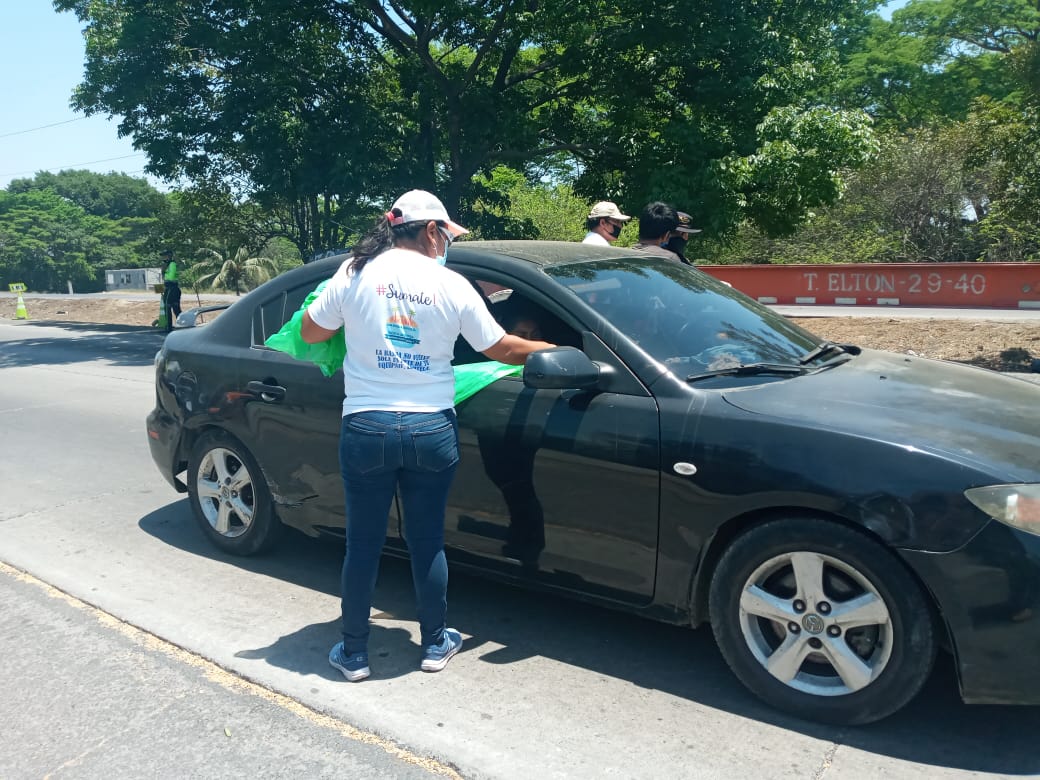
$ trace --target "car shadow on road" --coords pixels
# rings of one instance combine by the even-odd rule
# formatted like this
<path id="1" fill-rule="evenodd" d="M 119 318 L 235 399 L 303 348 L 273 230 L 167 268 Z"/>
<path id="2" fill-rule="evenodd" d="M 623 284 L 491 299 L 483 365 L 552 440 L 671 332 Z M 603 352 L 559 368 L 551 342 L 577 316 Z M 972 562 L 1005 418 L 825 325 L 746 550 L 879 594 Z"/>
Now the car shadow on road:
<path id="1" fill-rule="evenodd" d="M 0 357 L 0 368 L 46 365 L 66 365 L 101 360 L 120 366 L 147 366 L 153 363 L 156 352 L 162 344 L 166 334 L 151 327 L 141 326 L 42 321 L 23 323 L 18 327 L 32 330 L 17 339 L 5 341 Z M 63 335 L 47 335 L 43 328 L 63 330 Z"/>
<path id="2" fill-rule="evenodd" d="M 469 635 L 464 649 L 486 663 L 503 665 L 539 656 L 758 721 L 859 750 L 930 766 L 1009 775 L 1040 774 L 1040 754 L 1034 746 L 1040 728 L 1040 707 L 967 706 L 959 700 L 953 660 L 944 654 L 921 694 L 904 709 L 882 722 L 860 727 L 830 727 L 779 714 L 746 691 L 726 667 L 708 627 L 695 630 L 660 623 L 571 600 L 482 579 L 452 567 L 448 598 L 451 622 Z M 288 532 L 275 554 L 242 559 L 214 549 L 196 529 L 185 501 L 143 517 L 139 527 L 163 541 L 184 551 L 338 597 L 342 542 Z M 382 616 L 411 620 L 415 605 L 408 562 L 385 556 L 376 592 L 370 653 L 381 660 L 372 668 L 375 680 L 414 673 L 417 650 L 408 631 L 379 624 Z M 338 620 L 306 625 L 266 647 L 243 651 L 240 657 L 261 658 L 273 665 L 301 673 L 316 673 L 300 664 L 326 652 L 339 636 Z"/>

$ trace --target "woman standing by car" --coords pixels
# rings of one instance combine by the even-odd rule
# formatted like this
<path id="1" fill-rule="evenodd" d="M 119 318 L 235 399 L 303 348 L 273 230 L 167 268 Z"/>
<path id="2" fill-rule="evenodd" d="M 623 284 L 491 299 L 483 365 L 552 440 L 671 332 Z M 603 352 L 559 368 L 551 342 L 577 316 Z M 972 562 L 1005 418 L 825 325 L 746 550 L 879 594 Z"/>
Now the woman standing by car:
<path id="1" fill-rule="evenodd" d="M 442 203 L 429 192 L 414 189 L 401 196 L 376 226 L 355 246 L 352 258 L 344 263 L 304 315 L 301 335 L 309 344 L 326 340 L 343 326 L 347 353 L 343 366 L 345 390 L 340 445 L 340 459 L 346 498 L 346 548 L 342 574 L 343 641 L 333 646 L 328 661 L 352 682 L 368 677 L 369 614 L 393 493 L 400 489 L 420 626 L 423 671 L 440 671 L 463 644 L 460 633 L 445 626 L 447 569 L 443 546 L 447 498 L 458 461 L 457 424 L 453 407 L 454 377 L 450 362 L 458 335 L 490 359 L 519 366 L 530 353 L 554 345 L 506 334 L 466 278 L 444 267 L 450 243 L 467 230 L 450 219 Z"/>

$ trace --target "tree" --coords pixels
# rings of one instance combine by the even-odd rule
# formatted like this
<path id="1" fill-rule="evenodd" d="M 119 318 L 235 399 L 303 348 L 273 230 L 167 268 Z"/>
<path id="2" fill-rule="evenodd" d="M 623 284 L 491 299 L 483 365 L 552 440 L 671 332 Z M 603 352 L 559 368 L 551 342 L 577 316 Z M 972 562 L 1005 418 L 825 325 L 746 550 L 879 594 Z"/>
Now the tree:
<path id="1" fill-rule="evenodd" d="M 161 213 L 166 205 L 164 196 L 144 179 L 114 172 L 102 174 L 84 170 L 63 170 L 58 173 L 40 172 L 30 179 L 15 179 L 7 187 L 8 191 L 16 193 L 48 189 L 78 205 L 90 214 L 116 220 L 126 218 L 146 219 L 155 217 Z"/>
<path id="2" fill-rule="evenodd" d="M 988 260 L 1017 261 L 1040 260 L 1040 106 L 1034 94 L 1021 109 L 984 100 L 978 101 L 966 125 L 967 163 L 978 179 L 985 184 L 984 195 L 980 197 L 980 233 L 989 241 L 983 257 Z"/>
<path id="3" fill-rule="evenodd" d="M 772 132 L 800 123 L 768 119 L 773 109 L 811 110 L 800 95 L 834 51 L 836 28 L 875 3 L 847 0 L 786 3 L 712 0 L 688 8 L 655 0 L 472 3 L 417 0 L 153 0 L 145 4 L 114 0 L 55 0 L 55 8 L 74 11 L 87 25 L 87 64 L 75 104 L 85 112 L 123 116 L 119 129 L 149 155 L 149 170 L 160 176 L 243 181 L 245 199 L 290 216 L 293 238 L 303 255 L 339 244 L 344 226 L 373 214 L 406 188 L 421 187 L 437 191 L 451 211 L 467 209 L 482 193 L 475 177 L 505 164 L 530 175 L 533 167 L 566 154 L 583 195 L 596 199 L 612 195 L 635 210 L 652 197 L 667 197 L 704 214 L 708 226 L 723 231 L 742 217 L 749 202 L 755 221 L 776 207 L 802 209 L 835 196 L 834 174 L 846 161 L 864 157 L 863 133 L 822 132 L 818 137 L 845 138 L 856 149 L 794 146 L 802 158 L 765 151 L 771 170 L 766 176 L 758 164 L 761 144 L 773 144 Z M 857 122 L 851 115 L 809 112 L 805 122 L 849 127 Z M 798 198 L 757 197 L 760 191 L 793 186 L 810 187 Z M 733 158 L 760 175 L 729 177 L 721 161 Z M 771 228 L 797 224 L 798 215 L 763 220 Z M 776 176 L 776 170 L 798 164 L 803 173 Z"/>
<path id="4" fill-rule="evenodd" d="M 709 246 L 710 258 L 748 262 L 938 262 L 1028 259 L 1038 246 L 1037 178 L 1040 171 L 1029 168 L 1026 125 L 1015 121 L 1016 112 L 1008 106 L 978 104 L 967 122 L 935 124 L 904 133 L 888 133 L 876 162 L 852 175 L 845 197 L 832 207 L 821 209 L 803 229 L 789 239 L 775 240 L 746 229 L 730 246 Z"/>
<path id="5" fill-rule="evenodd" d="M 1025 0 L 912 0 L 894 13 L 890 22 L 875 16 L 859 34 L 843 48 L 843 64 L 834 90 L 847 104 L 865 108 L 881 123 L 903 129 L 942 119 L 966 120 L 976 97 L 1017 104 L 1021 96 L 1022 79 L 1008 65 L 1009 54 L 1037 40 L 1040 33 L 1040 12 L 1036 3 Z"/>
<path id="6" fill-rule="evenodd" d="M 635 214 L 650 200 L 663 199 L 695 215 L 708 234 L 720 234 L 747 219 L 769 231 L 789 231 L 802 220 L 810 207 L 831 201 L 840 190 L 835 178 L 843 167 L 869 158 L 872 145 L 866 117 L 856 110 L 834 111 L 818 104 L 811 88 L 827 71 L 835 56 L 841 30 L 877 4 L 870 2 L 704 2 L 684 15 L 670 4 L 627 1 L 581 62 L 597 74 L 594 110 L 580 118 L 579 133 L 589 153 L 581 159 L 584 169 L 576 190 L 594 200 L 608 195 Z M 838 138 L 852 146 L 836 149 Z"/>
<path id="7" fill-rule="evenodd" d="M 192 266 L 189 272 L 194 279 L 194 287 L 208 284 L 213 288 L 233 289 L 240 296 L 243 286 L 248 290 L 256 287 L 278 274 L 278 268 L 269 257 L 251 256 L 247 247 L 240 247 L 232 253 L 226 249 L 222 252 L 211 248 L 200 248 L 197 253 L 207 259 Z"/>
<path id="8" fill-rule="evenodd" d="M 72 281 L 78 289 L 91 290 L 102 288 L 104 269 L 138 267 L 151 261 L 151 248 L 155 241 L 159 220 L 167 209 L 166 197 L 144 180 L 117 173 L 100 174 L 84 170 L 66 170 L 56 174 L 42 172 L 33 177 L 13 180 L 6 190 L 17 197 L 14 202 L 50 213 L 38 215 L 32 222 L 37 226 L 65 224 L 69 231 L 62 242 L 74 247 L 90 270 L 89 274 L 72 267 L 58 276 Z M 48 279 L 48 289 L 65 290 L 65 281 L 52 279 L 53 274 L 42 270 L 53 265 L 46 255 L 37 255 L 34 262 L 42 265 L 35 272 Z M 44 193 L 54 197 L 35 198 L 27 197 Z"/>
<path id="9" fill-rule="evenodd" d="M 467 226 L 475 238 L 495 237 L 504 238 L 573 241 L 580 240 L 585 233 L 585 220 L 590 204 L 575 194 L 568 183 L 531 182 L 521 172 L 501 165 L 488 175 L 478 177 L 475 186 L 476 195 L 470 209 L 472 219 Z"/>
<path id="10" fill-rule="evenodd" d="M 68 280 L 78 287 L 97 289 L 97 275 L 88 260 L 88 251 L 95 248 L 90 238 L 91 229 L 99 226 L 79 207 L 48 190 L 18 193 L 0 192 L 0 284 L 5 286 L 13 282 L 24 282 L 30 290 L 53 292 L 64 291 Z"/>

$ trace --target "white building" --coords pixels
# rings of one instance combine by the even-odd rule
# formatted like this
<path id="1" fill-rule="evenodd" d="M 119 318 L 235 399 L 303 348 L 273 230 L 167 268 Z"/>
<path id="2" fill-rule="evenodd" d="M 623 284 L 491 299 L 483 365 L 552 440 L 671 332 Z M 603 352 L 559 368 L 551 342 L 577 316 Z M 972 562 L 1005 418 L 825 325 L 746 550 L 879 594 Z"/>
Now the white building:
<path id="1" fill-rule="evenodd" d="M 105 271 L 106 276 L 105 287 L 106 291 L 123 290 L 138 290 L 152 292 L 154 285 L 162 284 L 162 273 L 160 268 L 133 268 L 131 269 L 114 269 Z"/>

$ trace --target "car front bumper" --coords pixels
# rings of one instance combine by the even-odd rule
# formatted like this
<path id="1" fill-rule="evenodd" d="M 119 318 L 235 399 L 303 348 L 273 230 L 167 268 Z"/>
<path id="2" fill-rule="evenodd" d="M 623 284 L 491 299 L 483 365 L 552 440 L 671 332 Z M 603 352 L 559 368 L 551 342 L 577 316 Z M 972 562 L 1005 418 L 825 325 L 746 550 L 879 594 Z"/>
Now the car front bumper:
<path id="1" fill-rule="evenodd" d="M 1040 705 L 1040 537 L 991 521 L 971 540 L 956 551 L 938 554 L 903 550 L 903 556 L 922 578 L 937 600 L 954 645 L 962 698 L 969 703 Z"/>

